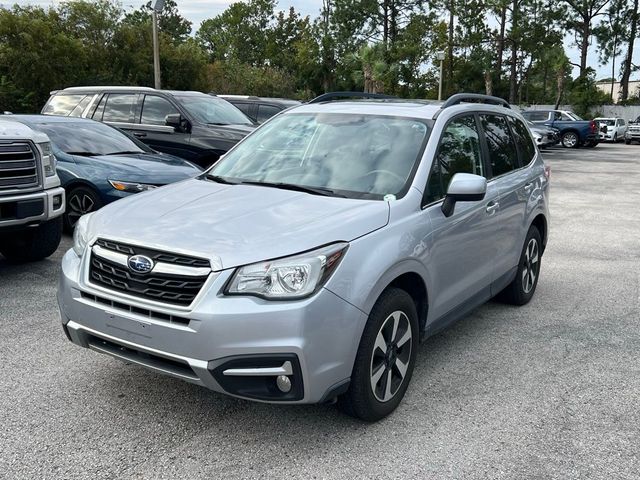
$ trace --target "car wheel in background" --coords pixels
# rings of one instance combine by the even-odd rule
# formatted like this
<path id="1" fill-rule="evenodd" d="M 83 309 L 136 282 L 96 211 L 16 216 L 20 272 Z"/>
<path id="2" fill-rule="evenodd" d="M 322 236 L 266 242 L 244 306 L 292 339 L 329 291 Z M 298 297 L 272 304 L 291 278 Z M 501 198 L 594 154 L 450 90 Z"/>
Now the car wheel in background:
<path id="1" fill-rule="evenodd" d="M 577 133 L 573 132 L 574 131 L 570 131 L 563 134 L 561 140 L 563 147 L 568 148 L 577 148 L 579 145 L 579 139 Z"/>
<path id="2" fill-rule="evenodd" d="M 72 231 L 80 217 L 85 214 L 98 210 L 103 205 L 97 193 L 89 187 L 81 186 L 71 188 L 67 193 L 67 199 L 66 210 L 64 216 L 64 226 L 67 231 Z"/>
<path id="3" fill-rule="evenodd" d="M 618 142 L 618 138 L 617 133 L 614 133 L 613 140 L 614 143 L 617 143 Z"/>
<path id="4" fill-rule="evenodd" d="M 12 233 L 10 237 L 0 239 L 0 251 L 10 262 L 31 262 L 41 260 L 53 254 L 57 249 L 60 243 L 62 234 L 62 218 L 59 217 L 35 227 L 25 229 L 18 232 Z"/>
<path id="5" fill-rule="evenodd" d="M 416 308 L 411 296 L 402 289 L 392 288 L 385 291 L 376 302 L 370 314 L 359 345 L 348 391 L 338 399 L 338 407 L 347 414 L 368 421 L 378 421 L 393 412 L 402 400 L 410 381 L 416 358 L 418 343 L 418 320 Z"/>
<path id="6" fill-rule="evenodd" d="M 521 254 L 515 279 L 498 295 L 499 299 L 514 305 L 523 305 L 529 302 L 534 295 L 537 285 L 540 271 L 542 252 L 542 244 L 540 232 L 537 227 L 531 226 L 528 232 Z"/>
<path id="7" fill-rule="evenodd" d="M 631 143 L 631 141 L 626 139 L 625 138 L 625 143 L 626 145 L 630 145 Z"/>

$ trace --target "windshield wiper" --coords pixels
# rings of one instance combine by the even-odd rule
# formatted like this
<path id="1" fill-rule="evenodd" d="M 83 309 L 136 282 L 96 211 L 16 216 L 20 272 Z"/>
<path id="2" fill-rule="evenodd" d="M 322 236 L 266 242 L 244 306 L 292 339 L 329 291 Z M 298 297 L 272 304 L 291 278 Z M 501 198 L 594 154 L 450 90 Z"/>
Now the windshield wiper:
<path id="1" fill-rule="evenodd" d="M 116 155 L 135 154 L 139 154 L 148 153 L 141 150 L 137 151 L 123 151 L 111 152 L 105 155 Z"/>
<path id="2" fill-rule="evenodd" d="M 237 182 L 233 182 L 223 177 L 211 174 L 206 174 L 206 178 L 213 181 L 217 183 L 232 185 L 236 185 L 239 183 Z"/>
<path id="3" fill-rule="evenodd" d="M 64 152 L 70 155 L 83 156 L 91 157 L 94 156 L 100 156 L 104 154 L 96 152 L 78 151 L 67 151 L 69 152 Z"/>
<path id="4" fill-rule="evenodd" d="M 282 189 L 302 192 L 316 195 L 346 198 L 346 196 L 338 193 L 331 189 L 322 187 L 314 187 L 278 182 L 245 181 L 240 181 L 239 184 L 246 185 L 250 185 L 263 186 Z"/>

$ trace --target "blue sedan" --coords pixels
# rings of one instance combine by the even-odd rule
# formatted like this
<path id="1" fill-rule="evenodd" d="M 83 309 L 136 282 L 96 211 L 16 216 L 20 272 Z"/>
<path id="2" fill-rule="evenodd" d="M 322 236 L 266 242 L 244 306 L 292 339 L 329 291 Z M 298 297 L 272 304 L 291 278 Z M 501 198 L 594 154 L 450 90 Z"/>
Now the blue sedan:
<path id="1" fill-rule="evenodd" d="M 79 118 L 35 115 L 14 115 L 13 118 L 49 136 L 54 154 L 58 161 L 57 172 L 66 191 L 67 203 L 64 219 L 65 226 L 68 230 L 72 230 L 80 216 L 98 209 L 106 204 L 130 195 L 196 176 L 201 173 L 201 168 L 183 159 L 170 155 L 156 152 L 134 138 L 113 127 L 92 120 Z"/>

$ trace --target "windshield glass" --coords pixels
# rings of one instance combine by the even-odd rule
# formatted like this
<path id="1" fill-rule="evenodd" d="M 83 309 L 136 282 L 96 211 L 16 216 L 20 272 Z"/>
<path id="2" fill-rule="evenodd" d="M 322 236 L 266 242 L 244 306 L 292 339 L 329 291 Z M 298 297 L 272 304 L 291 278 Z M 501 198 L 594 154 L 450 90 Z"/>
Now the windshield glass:
<path id="1" fill-rule="evenodd" d="M 603 125 L 611 126 L 615 126 L 615 120 L 611 119 L 599 119 L 598 122 L 599 123 Z"/>
<path id="2" fill-rule="evenodd" d="M 85 121 L 40 123 L 34 125 L 34 128 L 48 135 L 54 148 L 69 154 L 86 155 L 106 155 L 125 152 L 130 153 L 144 153 L 152 151 L 118 130 L 103 123 L 87 120 Z"/>
<path id="3" fill-rule="evenodd" d="M 199 121 L 206 124 L 225 125 L 253 125 L 251 121 L 241 111 L 225 100 L 207 95 L 196 95 L 192 96 L 175 96 L 178 100 L 189 113 Z"/>
<path id="4" fill-rule="evenodd" d="M 211 169 L 209 174 L 234 182 L 247 181 L 251 182 L 278 183 L 328 189 L 352 198 L 366 198 L 381 199 L 386 195 L 399 195 L 410 178 L 427 138 L 428 128 L 423 121 L 415 119 L 353 114 L 321 113 L 317 114 L 292 114 L 276 117 L 242 142 Z"/>
<path id="5" fill-rule="evenodd" d="M 573 112 L 569 111 L 567 112 L 565 112 L 567 116 L 576 121 L 582 121 L 583 119 L 579 116 Z"/>

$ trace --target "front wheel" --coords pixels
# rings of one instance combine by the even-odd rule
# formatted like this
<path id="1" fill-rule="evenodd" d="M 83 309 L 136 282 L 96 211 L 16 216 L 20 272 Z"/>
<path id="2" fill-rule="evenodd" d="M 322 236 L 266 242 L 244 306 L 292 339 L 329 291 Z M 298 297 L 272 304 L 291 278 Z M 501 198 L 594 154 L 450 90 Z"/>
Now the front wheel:
<path id="1" fill-rule="evenodd" d="M 575 132 L 569 131 L 571 132 L 567 132 L 562 135 L 561 140 L 563 147 L 568 148 L 577 148 L 579 145 L 579 140 L 578 136 Z"/>
<path id="2" fill-rule="evenodd" d="M 44 223 L 36 227 L 32 227 L 13 234 L 8 238 L 0 239 L 0 251 L 10 262 L 29 262 L 41 260 L 53 254 L 57 249 L 61 241 L 62 229 L 62 219 L 60 217 Z"/>
<path id="3" fill-rule="evenodd" d="M 525 240 L 518 266 L 516 276 L 512 282 L 499 294 L 499 298 L 508 303 L 515 305 L 523 305 L 529 302 L 533 296 L 537 286 L 540 270 L 542 251 L 542 244 L 540 232 L 537 227 L 531 225 Z"/>
<path id="4" fill-rule="evenodd" d="M 67 231 L 72 231 L 81 216 L 95 211 L 101 207 L 102 203 L 97 193 L 91 188 L 83 186 L 79 186 L 71 189 L 67 194 L 67 203 L 64 218 L 64 226 Z"/>
<path id="5" fill-rule="evenodd" d="M 338 399 L 338 407 L 347 414 L 368 421 L 380 420 L 395 410 L 403 398 L 411 378 L 416 358 L 418 343 L 418 319 L 415 305 L 410 295 L 401 289 L 391 288 L 384 292 L 373 307 L 360 342 L 348 392 Z"/>

